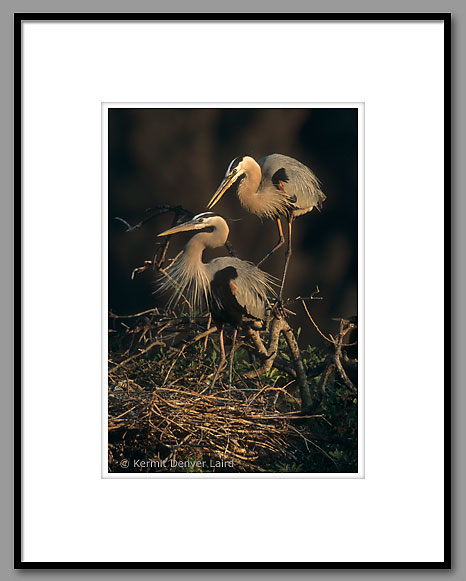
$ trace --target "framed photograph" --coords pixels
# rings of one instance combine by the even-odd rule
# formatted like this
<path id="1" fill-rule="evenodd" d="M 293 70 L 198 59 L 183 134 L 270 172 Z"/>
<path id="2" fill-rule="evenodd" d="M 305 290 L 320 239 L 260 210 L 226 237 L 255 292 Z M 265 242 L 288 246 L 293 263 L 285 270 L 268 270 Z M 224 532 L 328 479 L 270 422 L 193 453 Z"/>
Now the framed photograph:
<path id="1" fill-rule="evenodd" d="M 450 14 L 255 14 L 113 15 L 15 14 L 15 185 L 18 266 L 16 284 L 22 291 L 15 400 L 16 439 L 15 564 L 19 568 L 450 568 L 449 371 L 443 362 L 448 333 L 448 292 L 450 180 Z M 426 367 L 425 337 L 438 346 Z M 285 526 L 295 533 L 284 538 L 275 531 Z M 122 545 L 121 533 L 135 531 Z"/>

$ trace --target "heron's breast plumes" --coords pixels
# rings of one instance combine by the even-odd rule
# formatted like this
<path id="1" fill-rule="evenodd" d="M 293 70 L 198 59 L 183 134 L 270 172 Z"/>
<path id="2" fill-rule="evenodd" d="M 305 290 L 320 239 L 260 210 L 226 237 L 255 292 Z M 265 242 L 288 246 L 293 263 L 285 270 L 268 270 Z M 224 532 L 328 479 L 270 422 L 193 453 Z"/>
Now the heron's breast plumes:
<path id="1" fill-rule="evenodd" d="M 201 311 L 205 309 L 209 301 L 210 289 L 210 277 L 207 271 L 206 266 L 202 261 L 192 261 L 186 252 L 182 252 L 160 277 L 156 291 L 162 293 L 172 291 L 172 295 L 167 305 L 169 309 L 173 308 L 180 302 L 188 303 L 190 312 Z"/>
<path id="2" fill-rule="evenodd" d="M 266 218 L 274 218 L 284 214 L 290 206 L 291 202 L 287 195 L 273 187 L 260 188 L 257 192 L 248 191 L 246 179 L 238 186 L 238 196 L 243 207 L 248 211 L 258 216 Z"/>

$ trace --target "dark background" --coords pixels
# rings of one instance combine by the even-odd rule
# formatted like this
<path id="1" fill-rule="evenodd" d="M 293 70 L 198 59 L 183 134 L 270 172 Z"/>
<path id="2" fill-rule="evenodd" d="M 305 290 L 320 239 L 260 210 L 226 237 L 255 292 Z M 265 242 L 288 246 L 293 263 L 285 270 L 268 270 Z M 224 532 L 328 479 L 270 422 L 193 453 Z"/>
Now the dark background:
<path id="1" fill-rule="evenodd" d="M 320 213 L 316 210 L 297 218 L 293 225 L 293 255 L 288 272 L 284 297 L 307 296 L 319 286 L 323 300 L 315 300 L 308 304 L 313 317 L 324 332 L 335 332 L 338 324 L 331 319 L 357 315 L 357 230 L 358 208 L 357 185 L 357 109 L 122 109 L 109 109 L 109 308 L 118 314 L 128 314 L 164 304 L 164 298 L 153 295 L 155 272 L 146 272 L 131 280 L 132 269 L 153 257 L 157 234 L 171 225 L 172 216 L 157 217 L 138 230 L 126 234 L 124 225 L 114 218 L 119 215 L 133 225 L 141 220 L 146 209 L 158 204 L 180 205 L 196 213 L 202 212 L 221 181 L 231 160 L 240 155 L 249 155 L 257 159 L 272 153 L 282 153 L 296 158 L 311 168 L 320 180 L 327 198 Z M 274 221 L 260 219 L 241 208 L 234 185 L 213 209 L 228 219 L 230 239 L 240 258 L 258 262 L 278 240 Z M 292 307 L 298 316 L 290 319 L 294 327 L 302 326 L 302 340 L 321 345 L 323 340 L 313 328 L 299 303 Z M 285 245 L 261 266 L 279 278 L 282 272 L 285 250 Z M 174 256 L 184 245 L 190 234 L 181 234 L 172 238 L 169 256 Z M 224 248 L 204 253 L 204 260 L 226 253 Z"/>

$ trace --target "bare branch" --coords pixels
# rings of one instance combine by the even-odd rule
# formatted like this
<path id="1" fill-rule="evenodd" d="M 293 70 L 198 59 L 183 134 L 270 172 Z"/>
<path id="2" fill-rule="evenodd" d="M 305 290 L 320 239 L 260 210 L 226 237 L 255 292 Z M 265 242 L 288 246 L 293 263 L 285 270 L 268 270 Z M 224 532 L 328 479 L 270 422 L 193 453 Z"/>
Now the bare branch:
<path id="1" fill-rule="evenodd" d="M 115 372 L 118 368 L 122 367 L 128 363 L 150 351 L 153 347 L 157 346 L 166 346 L 164 342 L 160 341 L 155 341 L 149 345 L 146 349 L 144 349 L 132 356 L 122 362 L 118 364 L 110 370 L 109 369 L 109 374 Z"/>
<path id="2" fill-rule="evenodd" d="M 291 327 L 290 327 L 287 322 L 283 329 L 284 335 L 295 363 L 298 382 L 301 397 L 302 409 L 305 412 L 311 408 L 312 404 L 312 400 L 306 374 L 298 345 Z"/>
<path id="3" fill-rule="evenodd" d="M 344 319 L 341 319 L 340 324 L 340 331 L 338 341 L 335 341 L 335 355 L 334 360 L 341 377 L 347 386 L 350 390 L 357 394 L 358 390 L 351 381 L 348 376 L 341 362 L 342 352 L 342 345 L 341 341 L 345 334 L 348 332 L 349 328 L 343 329 L 346 322 Z"/>
<path id="4" fill-rule="evenodd" d="M 315 328 L 322 337 L 327 341 L 331 343 L 333 343 L 333 341 L 324 335 L 317 325 L 314 321 L 303 299 L 301 302 L 308 316 Z"/>
<path id="5" fill-rule="evenodd" d="M 173 212 L 177 217 L 192 218 L 194 215 L 194 213 L 190 211 L 185 209 L 181 206 L 162 205 L 158 205 L 153 208 L 146 209 L 146 212 L 150 212 L 150 214 L 142 219 L 140 222 L 133 226 L 132 226 L 125 220 L 119 217 L 115 217 L 115 219 L 123 223 L 127 228 L 126 232 L 130 232 L 138 229 L 151 220 L 156 217 L 168 213 Z"/>

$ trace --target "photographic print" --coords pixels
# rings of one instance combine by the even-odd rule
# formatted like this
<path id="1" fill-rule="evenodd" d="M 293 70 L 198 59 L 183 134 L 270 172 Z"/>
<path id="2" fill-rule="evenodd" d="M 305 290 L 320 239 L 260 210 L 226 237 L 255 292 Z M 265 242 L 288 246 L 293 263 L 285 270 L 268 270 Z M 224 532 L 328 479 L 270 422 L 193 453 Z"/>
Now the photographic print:
<path id="1" fill-rule="evenodd" d="M 451 14 L 324 13 L 172 14 L 166 13 L 14 14 L 14 96 L 15 282 L 14 563 L 20 569 L 248 569 L 438 569 L 451 567 L 451 378 L 448 364 L 451 188 Z M 227 79 L 226 69 L 250 61 L 258 46 L 269 57 Z M 412 364 L 425 359 L 426 345 L 417 337 L 436 337 L 438 348 L 426 367 Z M 227 519 L 195 518 L 193 506 L 215 515 L 218 506 L 233 507 Z M 387 167 L 396 168 L 397 204 L 393 201 L 393 180 L 386 179 Z M 277 504 L 277 485 L 287 511 L 263 510 Z M 52 442 L 54 463 L 44 458 L 44 447 Z M 277 540 L 278 526 L 296 532 Z M 176 515 L 194 514 L 181 527 Z M 131 531 L 131 538 L 122 544 L 121 531 Z M 437 468 L 425 477 L 434 457 Z"/>
<path id="2" fill-rule="evenodd" d="M 108 225 L 107 253 L 108 347 L 107 406 L 109 475 L 222 475 L 229 474 L 286 475 L 359 475 L 358 426 L 361 420 L 358 393 L 358 274 L 359 151 L 362 109 L 356 105 L 276 106 L 137 106 L 127 104 L 104 107 L 107 192 L 104 202 Z"/>

